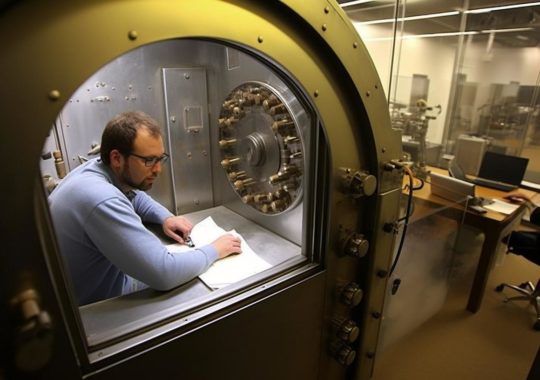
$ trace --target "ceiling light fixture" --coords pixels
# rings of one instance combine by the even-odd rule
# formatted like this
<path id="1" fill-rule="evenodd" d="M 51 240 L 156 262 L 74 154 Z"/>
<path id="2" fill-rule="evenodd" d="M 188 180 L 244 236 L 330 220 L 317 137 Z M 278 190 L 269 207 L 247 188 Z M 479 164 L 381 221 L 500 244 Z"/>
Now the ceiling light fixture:
<path id="1" fill-rule="evenodd" d="M 401 37 L 401 39 L 406 40 L 421 38 L 447 37 L 449 37 L 464 35 L 474 35 L 496 33 L 520 32 L 533 30 L 533 28 L 511 28 L 509 29 L 502 29 L 484 30 L 476 31 L 454 32 L 447 32 L 427 34 L 407 35 Z M 393 37 L 382 37 L 368 38 L 370 37 L 363 39 L 366 41 L 388 41 L 393 40 Z"/>
<path id="2" fill-rule="evenodd" d="M 458 15 L 461 11 L 449 11 L 447 12 L 436 13 L 421 15 L 404 17 L 395 19 L 393 18 L 368 21 L 357 23 L 360 25 L 368 25 L 397 22 L 418 20 L 452 16 Z M 528 7 L 540 6 L 540 2 L 530 2 L 528 3 L 524 3 L 502 6 L 465 10 L 462 12 L 468 14 L 477 14 L 512 9 Z M 361 0 L 339 4 L 343 7 L 354 5 L 371 1 L 372 0 Z"/>
<path id="3" fill-rule="evenodd" d="M 430 14 L 406 17 L 394 19 L 386 19 L 376 20 L 364 22 L 359 22 L 360 25 L 371 25 L 375 24 L 388 23 L 396 21 L 400 22 L 403 21 L 408 21 L 419 20 L 423 19 L 445 17 L 458 15 L 460 11 L 448 11 L 450 12 L 445 12 Z"/>
<path id="4" fill-rule="evenodd" d="M 471 14 L 475 14 L 486 13 L 494 11 L 498 11 L 512 9 L 528 7 L 539 6 L 540 2 L 530 2 L 528 3 L 515 4 L 511 5 L 501 6 L 486 8 L 473 9 L 464 11 L 464 13 Z"/>
<path id="5" fill-rule="evenodd" d="M 375 0 L 354 0 L 356 1 L 351 1 L 338 4 L 343 8 L 348 7 L 361 4 L 368 3 L 373 1 Z"/>

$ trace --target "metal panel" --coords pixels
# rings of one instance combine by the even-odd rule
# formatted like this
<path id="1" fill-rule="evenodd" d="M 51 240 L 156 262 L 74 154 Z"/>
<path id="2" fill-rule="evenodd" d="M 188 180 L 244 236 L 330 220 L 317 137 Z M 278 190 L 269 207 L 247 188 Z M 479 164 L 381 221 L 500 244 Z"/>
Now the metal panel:
<path id="1" fill-rule="evenodd" d="M 360 378 L 359 371 L 370 372 L 372 363 L 366 351 L 375 341 L 380 322 L 366 323 L 362 341 L 353 342 L 348 353 L 360 352 L 354 364 L 354 355 L 329 352 L 330 320 L 339 315 L 361 323 L 364 308 L 338 292 L 343 281 L 356 281 L 360 275 L 377 284 L 366 289 L 376 294 L 366 299 L 369 307 L 383 304 L 382 278 L 374 279 L 375 269 L 389 267 L 393 236 L 382 232 L 383 224 L 395 221 L 398 196 L 344 199 L 349 196 L 341 187 L 341 168 L 365 169 L 375 174 L 392 167 L 388 161 L 400 156 L 398 134 L 392 132 L 382 87 L 365 48 L 337 4 L 323 0 L 302 1 L 258 2 L 201 0 L 196 2 L 178 1 L 139 2 L 105 1 L 91 3 L 72 0 L 56 7 L 45 6 L 38 2 L 19 2 L 8 10 L 0 26 L 3 58 L 0 62 L 0 72 L 9 74 L 0 90 L 6 111 L 6 125 L 17 125 L 20 130 L 1 129 L 2 141 L 12 142 L 5 148 L 8 156 L 20 155 L 23 159 L 7 163 L 5 169 L 11 181 L 6 189 L 6 198 L 10 198 L 6 212 L 7 249 L 21 254 L 2 257 L 0 267 L 11 269 L 2 279 L 4 306 L 22 288 L 33 286 L 40 290 L 44 306 L 49 309 L 55 326 L 52 364 L 40 374 L 50 378 L 68 370 L 69 376 L 118 378 L 119 372 L 125 376 L 155 376 L 155 369 L 160 368 L 159 376 L 166 378 L 262 378 L 329 379 Z M 288 218 L 288 222 L 307 227 L 308 254 L 319 258 L 327 269 L 310 278 L 295 276 L 278 286 L 268 283 L 253 291 L 253 295 L 189 324 L 189 330 L 178 328 L 165 337 L 141 342 L 126 355 L 118 355 L 98 366 L 89 365 L 84 338 L 61 271 L 47 272 L 52 267 L 61 267 L 43 193 L 33 197 L 32 184 L 38 173 L 35 164 L 47 132 L 69 95 L 92 73 L 118 56 L 131 60 L 130 66 L 120 64 L 111 71 L 126 77 L 126 86 L 141 74 L 153 84 L 161 82 L 161 67 L 201 67 L 201 53 L 216 53 L 205 45 L 202 49 L 161 49 L 165 45 L 196 36 L 237 46 L 257 57 L 278 72 L 283 82 L 295 84 L 315 112 L 310 125 L 319 155 L 309 152 L 317 171 L 311 182 L 316 184 L 303 209 L 314 210 L 301 220 Z M 354 257 L 344 257 L 337 233 L 343 222 L 351 230 L 366 233 L 373 248 L 364 262 Z M 220 69 L 215 69 L 216 61 L 210 60 L 203 65 L 209 70 L 210 96 L 215 105 L 215 95 L 226 94 L 230 88 L 219 82 Z M 108 102 L 97 86 L 95 104 L 91 104 L 89 114 L 95 115 L 115 99 Z M 43 204 L 45 217 L 29 227 L 28 215 L 33 215 L 35 198 Z M 10 340 L 18 326 L 7 316 L 0 335 Z M 153 110 L 163 105 L 161 97 L 148 98 Z M 331 355 L 356 368 L 342 367 Z M 27 64 L 38 61 L 37 70 L 29 70 Z M 20 86 L 20 77 L 28 78 L 24 87 Z M 79 365 L 82 373 L 74 374 L 73 368 Z M 179 317 L 171 322 L 183 323 L 186 319 Z M 147 87 L 137 87 L 139 97 Z M 276 227 L 284 220 L 273 218 Z M 265 80 L 261 76 L 242 80 Z M 364 276 L 359 271 L 365 267 L 369 268 Z M 176 53 L 185 60 L 172 59 Z M 16 344 L 8 341 L 8 351 Z M 18 112 L 22 108 L 33 112 Z"/>
<path id="2" fill-rule="evenodd" d="M 106 370 L 91 375 L 91 379 L 146 378 L 160 377 L 158 378 L 197 380 L 203 379 L 268 380 L 314 380 L 318 378 L 319 354 L 318 349 L 321 344 L 321 333 L 324 328 L 322 316 L 323 300 L 320 296 L 325 286 L 326 276 L 322 272 L 253 304 L 205 324 L 204 328 L 194 329 L 188 334 L 169 340 L 131 360 L 122 361 Z"/>
<path id="3" fill-rule="evenodd" d="M 223 204 L 245 217 L 288 239 L 296 244 L 302 245 L 302 228 L 304 224 L 304 202 L 300 202 L 295 208 L 282 215 L 268 216 L 254 210 L 250 207 L 246 207 L 230 185 L 226 175 L 218 160 L 214 160 L 214 195 L 216 204 Z M 287 102 L 294 104 L 296 110 L 299 102 L 286 84 L 269 67 L 262 65 L 251 56 L 227 47 L 225 55 L 230 65 L 231 57 L 234 57 L 234 65 L 227 70 L 223 70 L 219 79 L 222 84 L 221 91 L 216 102 L 212 104 L 211 115 L 217 115 L 209 122 L 217 128 L 217 118 L 221 104 L 232 89 L 247 81 L 254 80 L 261 81 L 281 90 L 281 94 L 285 97 Z M 303 127 L 301 131 L 304 143 L 305 157 L 310 157 L 311 131 L 313 121 L 305 113 L 301 118 L 300 123 Z M 212 140 L 213 151 L 219 154 L 217 135 Z"/>
<path id="4" fill-rule="evenodd" d="M 206 70 L 202 68 L 162 68 L 163 84 L 166 112 L 166 122 L 169 140 L 172 167 L 175 208 L 177 214 L 213 207 L 212 182 L 212 177 L 207 106 L 208 100 L 206 89 Z"/>
<path id="5" fill-rule="evenodd" d="M 197 302 L 205 302 L 203 298 L 213 292 L 197 277 L 192 281 L 178 288 L 160 295 L 153 290 L 148 289 L 119 298 L 85 306 L 80 309 L 83 322 L 90 346 L 96 345 L 143 328 L 151 322 L 159 322 L 171 313 L 179 313 L 184 308 L 188 310 Z M 219 226 L 228 231 L 234 229 L 241 234 L 252 249 L 264 260 L 274 267 L 293 258 L 301 258 L 301 248 L 222 206 L 184 215 L 194 224 L 211 215 Z M 255 277 L 260 278 L 270 275 L 266 272 Z M 252 277 L 243 282 L 254 282 L 256 278 Z M 156 312 L 156 306 L 159 302 L 159 309 L 162 313 Z M 126 304 L 129 304 L 129 313 L 125 312 Z"/>

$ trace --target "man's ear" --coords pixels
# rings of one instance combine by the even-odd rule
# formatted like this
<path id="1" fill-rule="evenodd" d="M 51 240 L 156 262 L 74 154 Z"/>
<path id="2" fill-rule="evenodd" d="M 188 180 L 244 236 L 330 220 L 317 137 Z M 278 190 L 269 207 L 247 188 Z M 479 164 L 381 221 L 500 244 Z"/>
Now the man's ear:
<path id="1" fill-rule="evenodd" d="M 118 150 L 114 149 L 110 151 L 110 162 L 111 168 L 121 168 L 123 164 L 124 157 Z"/>

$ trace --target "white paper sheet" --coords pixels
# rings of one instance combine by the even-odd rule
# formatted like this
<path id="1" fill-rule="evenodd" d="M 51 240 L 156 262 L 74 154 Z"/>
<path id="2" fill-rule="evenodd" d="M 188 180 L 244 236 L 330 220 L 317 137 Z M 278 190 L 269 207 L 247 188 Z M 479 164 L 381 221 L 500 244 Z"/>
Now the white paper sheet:
<path id="1" fill-rule="evenodd" d="M 237 255 L 233 255 L 217 261 L 203 274 L 198 277 L 208 286 L 215 289 L 221 288 L 241 280 L 272 267 L 273 266 L 260 258 L 249 246 L 243 237 L 234 230 L 227 232 L 217 225 L 211 217 L 207 218 L 195 225 L 191 233 L 191 238 L 196 247 L 203 246 L 212 242 L 224 234 L 230 233 L 240 238 L 242 253 Z M 167 245 L 169 252 L 174 253 L 180 253 L 192 249 L 185 245 L 175 244 Z"/>
<path id="2" fill-rule="evenodd" d="M 498 212 L 509 215 L 510 214 L 514 212 L 519 206 L 518 204 L 514 204 L 510 203 L 497 199 L 493 199 L 493 203 L 492 203 L 488 205 L 481 206 L 484 208 L 493 211 Z"/>

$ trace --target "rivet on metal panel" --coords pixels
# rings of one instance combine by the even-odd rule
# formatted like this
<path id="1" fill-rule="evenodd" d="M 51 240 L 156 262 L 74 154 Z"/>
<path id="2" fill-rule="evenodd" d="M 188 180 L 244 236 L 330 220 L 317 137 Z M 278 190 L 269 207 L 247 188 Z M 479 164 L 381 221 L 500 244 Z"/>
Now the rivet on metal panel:
<path id="1" fill-rule="evenodd" d="M 170 119 L 171 122 L 174 123 L 176 122 L 176 117 L 175 116 L 171 116 Z"/>
<path id="2" fill-rule="evenodd" d="M 324 11 L 327 15 L 328 14 L 330 10 L 328 6 L 327 5 L 324 9 Z"/>
<path id="3" fill-rule="evenodd" d="M 375 86 L 375 89 L 379 89 L 379 88 L 378 84 L 375 84 L 374 88 Z"/>
<path id="4" fill-rule="evenodd" d="M 258 40 L 259 43 L 262 43 L 264 39 L 263 38 L 262 36 L 258 36 L 257 40 Z"/>
<path id="5" fill-rule="evenodd" d="M 357 48 L 358 47 L 358 43 L 356 42 L 353 43 L 353 48 Z"/>
<path id="6" fill-rule="evenodd" d="M 194 202 L 196 205 L 199 205 L 200 201 L 197 199 L 195 199 Z"/>
<path id="7" fill-rule="evenodd" d="M 184 78 L 187 80 L 191 79 L 190 78 L 190 74 L 188 73 L 184 73 Z"/>
<path id="8" fill-rule="evenodd" d="M 203 156 L 207 156 L 207 154 L 208 154 L 206 150 L 203 150 L 202 152 Z"/>
<path id="9" fill-rule="evenodd" d="M 314 96 L 317 97 L 319 96 L 319 91 L 317 90 L 314 91 Z"/>
<path id="10" fill-rule="evenodd" d="M 128 38 L 131 40 L 136 40 L 138 37 L 138 35 L 137 31 L 133 30 L 132 30 L 128 32 Z"/>
<path id="11" fill-rule="evenodd" d="M 385 278 L 388 274 L 389 273 L 385 270 L 381 270 L 383 269 L 376 271 L 376 276 L 380 278 Z"/>
<path id="12" fill-rule="evenodd" d="M 57 90 L 51 90 L 48 95 L 49 99 L 55 101 L 59 99 L 61 95 L 59 91 Z"/>
<path id="13" fill-rule="evenodd" d="M 384 153 L 386 152 L 386 148 L 383 147 L 381 150 L 383 154 Z"/>
<path id="14" fill-rule="evenodd" d="M 192 157 L 192 153 L 191 152 L 187 152 L 187 156 L 190 160 Z"/>
<path id="15" fill-rule="evenodd" d="M 371 95 L 370 91 L 367 91 L 366 94 L 367 98 L 368 97 Z"/>
<path id="16" fill-rule="evenodd" d="M 327 25 L 325 24 L 322 25 L 322 30 L 325 31 L 327 30 Z"/>

